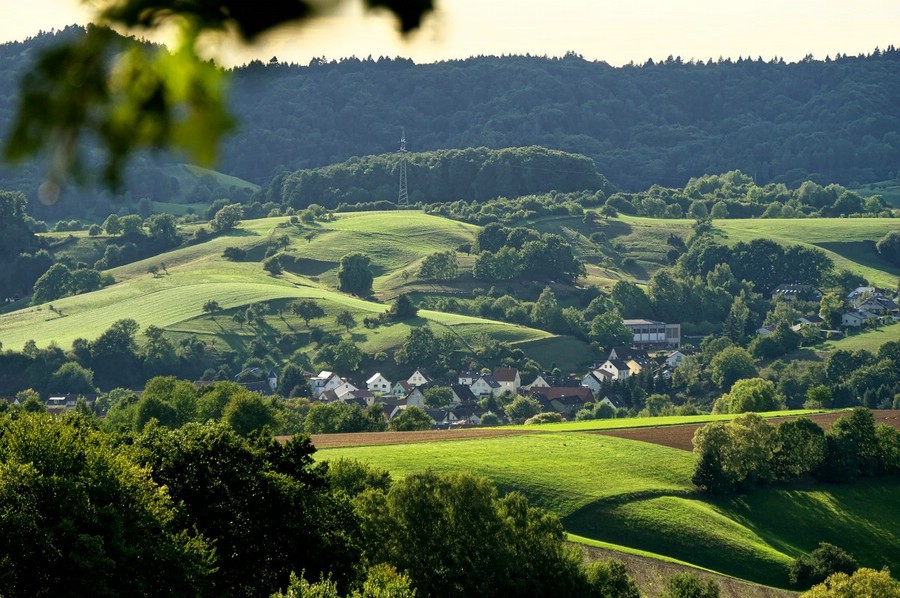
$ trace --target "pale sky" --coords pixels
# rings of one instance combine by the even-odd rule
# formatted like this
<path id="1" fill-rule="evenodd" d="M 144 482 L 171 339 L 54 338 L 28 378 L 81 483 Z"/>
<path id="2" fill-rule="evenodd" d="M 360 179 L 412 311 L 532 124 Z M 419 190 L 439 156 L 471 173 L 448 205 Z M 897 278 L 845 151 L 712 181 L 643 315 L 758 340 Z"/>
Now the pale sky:
<path id="1" fill-rule="evenodd" d="M 572 50 L 591 60 L 602 60 L 615 65 L 681 55 L 684 60 L 746 56 L 769 58 L 777 56 L 793 62 L 809 54 L 821 59 L 827 55 L 868 53 L 877 46 L 900 45 L 900 0 L 687 0 L 680 2 L 661 0 L 438 0 L 439 12 L 428 20 L 424 28 L 405 41 L 396 34 L 392 22 L 381 16 L 364 13 L 358 0 L 348 0 L 346 8 L 340 13 L 313 22 L 300 29 L 293 28 L 274 32 L 252 47 L 227 42 L 211 43 L 209 50 L 220 63 L 232 65 L 276 56 L 283 62 L 308 63 L 312 57 L 340 58 L 350 56 L 407 56 L 419 63 L 484 54 L 525 54 L 559 56 Z M 0 0 L 0 42 L 25 39 L 41 30 L 59 29 L 68 24 L 88 22 L 91 11 L 77 0 Z"/>

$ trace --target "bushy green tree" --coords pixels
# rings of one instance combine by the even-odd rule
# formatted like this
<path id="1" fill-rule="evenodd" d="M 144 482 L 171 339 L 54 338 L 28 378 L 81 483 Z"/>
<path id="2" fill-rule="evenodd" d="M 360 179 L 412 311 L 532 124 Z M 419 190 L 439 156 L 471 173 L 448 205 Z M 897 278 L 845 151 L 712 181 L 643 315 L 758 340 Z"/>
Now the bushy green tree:
<path id="1" fill-rule="evenodd" d="M 794 421 L 785 422 L 779 425 L 776 431 L 776 441 L 777 451 L 774 456 L 773 467 L 775 478 L 782 481 L 792 480 L 818 471 L 825 459 L 827 446 L 824 432 L 820 426 L 808 418 L 802 417 Z"/>
<path id="2" fill-rule="evenodd" d="M 223 207 L 218 211 L 210 222 L 210 226 L 214 232 L 225 232 L 234 229 L 240 222 L 244 216 L 243 211 L 243 207 L 239 204 L 230 204 Z"/>
<path id="3" fill-rule="evenodd" d="M 748 351 L 740 347 L 732 346 L 722 350 L 711 359 L 710 366 L 710 379 L 722 389 L 731 388 L 739 379 L 756 377 L 757 370 L 752 357 Z"/>
<path id="4" fill-rule="evenodd" d="M 366 254 L 355 252 L 343 256 L 340 261 L 340 266 L 338 274 L 339 282 L 339 287 L 342 291 L 362 296 L 370 293 L 372 289 L 373 275 L 371 269 L 371 260 Z"/>
<path id="5" fill-rule="evenodd" d="M 541 412 L 541 404 L 536 398 L 517 395 L 510 403 L 506 405 L 505 410 L 506 415 L 513 421 L 520 424 Z"/>
<path id="6" fill-rule="evenodd" d="M 155 482 L 166 487 L 179 508 L 174 523 L 185 529 L 193 529 L 216 546 L 216 568 L 210 577 L 210 594 L 226 596 L 267 596 L 286 585 L 291 571 L 303 569 L 311 579 L 331 572 L 337 582 L 347 583 L 359 558 L 351 540 L 343 534 L 354 527 L 354 518 L 343 501 L 335 500 L 322 479 L 323 472 L 312 467 L 314 448 L 306 436 L 298 435 L 283 445 L 273 440 L 245 440 L 227 425 L 220 423 L 189 424 L 175 430 L 152 426 L 135 440 L 134 453 L 141 464 L 148 468 Z"/>
<path id="7" fill-rule="evenodd" d="M 425 257 L 422 262 L 419 269 L 419 277 L 428 280 L 451 280 L 457 277 L 458 271 L 458 266 L 455 252 L 450 251 L 438 252 Z"/>
<path id="8" fill-rule="evenodd" d="M 585 567 L 585 575 L 587 583 L 587 592 L 582 595 L 594 598 L 640 598 L 640 593 L 634 580 L 628 574 L 626 566 L 620 561 L 612 559 L 607 561 L 599 560 L 588 563 Z"/>
<path id="9" fill-rule="evenodd" d="M 773 480 L 772 464 L 776 447 L 775 429 L 756 414 L 747 414 L 728 423 L 714 422 L 698 429 L 693 438 L 694 452 L 698 457 L 692 479 L 695 485 L 709 492 L 724 493 L 767 483 Z"/>
<path id="10" fill-rule="evenodd" d="M 246 391 L 234 394 L 229 400 L 223 411 L 223 420 L 241 436 L 246 437 L 260 432 L 265 428 L 274 428 L 278 420 L 278 412 L 272 402 L 265 399 L 258 393 Z"/>
<path id="11" fill-rule="evenodd" d="M 372 491 L 362 493 L 354 500 L 362 521 L 362 537 L 368 562 L 386 562 L 407 574 L 420 595 L 463 596 L 503 596 L 522 595 L 543 596 L 586 595 L 586 581 L 580 567 L 581 555 L 565 545 L 565 530 L 555 516 L 530 506 L 522 494 L 512 493 L 500 499 L 491 481 L 462 473 L 439 475 L 431 472 L 410 475 L 394 483 L 388 492 Z"/>
<path id="12" fill-rule="evenodd" d="M 308 328 L 311 320 L 321 318 L 325 316 L 325 311 L 316 301 L 305 299 L 291 303 L 291 312 L 302 319 Z"/>
<path id="13" fill-rule="evenodd" d="M 852 574 L 860 567 L 854 557 L 839 547 L 826 542 L 820 542 L 817 548 L 807 555 L 802 555 L 795 559 L 790 568 L 789 575 L 790 583 L 805 588 L 824 582 L 828 577 L 836 573 Z"/>
<path id="14" fill-rule="evenodd" d="M 782 407 L 774 385 L 771 381 L 760 378 L 743 378 L 735 382 L 728 393 L 721 396 L 715 403 L 713 409 L 713 413 L 738 413 L 776 411 Z"/>
<path id="15" fill-rule="evenodd" d="M 890 572 L 886 569 L 879 571 L 867 568 L 860 568 L 851 575 L 844 573 L 837 573 L 831 576 L 824 582 L 803 593 L 799 598 L 870 598 L 874 597 L 883 598 L 900 598 L 900 582 L 892 578 Z"/>
<path id="16" fill-rule="evenodd" d="M 155 595 L 193 595 L 209 589 L 206 582 L 214 567 L 214 553 L 208 540 L 197 531 L 176 521 L 177 509 L 169 494 L 149 477 L 149 472 L 111 444 L 106 436 L 76 419 L 57 418 L 44 414 L 26 414 L 0 418 L 0 554 L 4 554 L 0 568 L 0 594 L 7 596 L 42 596 L 87 593 L 98 596 Z"/>
<path id="17" fill-rule="evenodd" d="M 419 431 L 431 429 L 433 422 L 431 418 L 419 407 L 411 405 L 393 418 L 390 423 L 390 429 L 393 431 Z"/>

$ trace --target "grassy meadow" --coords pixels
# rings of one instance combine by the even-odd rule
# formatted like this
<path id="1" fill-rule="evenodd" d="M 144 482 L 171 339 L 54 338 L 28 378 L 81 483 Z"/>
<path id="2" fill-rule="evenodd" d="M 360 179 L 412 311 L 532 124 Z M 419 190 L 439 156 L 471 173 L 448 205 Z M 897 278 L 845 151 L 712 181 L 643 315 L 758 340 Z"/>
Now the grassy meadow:
<path id="1" fill-rule="evenodd" d="M 862 332 L 850 335 L 840 339 L 827 341 L 821 346 L 822 350 L 828 351 L 847 350 L 852 351 L 867 350 L 875 354 L 884 343 L 895 341 L 900 341 L 900 322 L 895 322 L 890 324 L 881 325 Z"/>
<path id="2" fill-rule="evenodd" d="M 315 224 L 311 240 L 305 237 L 311 231 L 289 224 L 286 217 L 246 221 L 230 233 L 110 270 L 118 284 L 91 293 L 54 300 L 51 305 L 39 305 L 0 315 L 0 338 L 7 349 L 20 349 L 31 338 L 43 346 L 51 339 L 65 349 L 77 338 L 94 339 L 119 318 L 133 318 L 144 328 L 152 324 L 178 336 L 193 334 L 223 348 L 242 350 L 257 336 L 309 332 L 303 321 L 289 313 L 289 303 L 296 299 L 315 299 L 327 314 L 313 323 L 330 331 L 343 332 L 333 321 L 339 311 L 351 311 L 358 325 L 346 332 L 366 352 L 390 351 L 403 343 L 412 326 L 428 325 L 437 334 L 448 332 L 459 338 L 463 346 L 469 346 L 486 336 L 519 345 L 528 355 L 540 358 L 549 351 L 561 367 L 574 367 L 595 357 L 586 343 L 531 328 L 474 317 L 423 310 L 415 320 L 369 329 L 362 326 L 362 319 L 383 313 L 389 306 L 376 300 L 365 300 L 336 291 L 339 259 L 349 251 L 363 251 L 372 257 L 376 288 L 390 288 L 391 283 L 404 284 L 398 274 L 404 267 L 413 272 L 422 258 L 434 252 L 450 250 L 474 239 L 477 227 L 417 212 L 342 214 L 332 221 Z M 288 235 L 287 252 L 298 266 L 275 277 L 266 272 L 258 261 L 232 262 L 221 257 L 225 247 L 239 247 L 259 254 L 274 238 Z M 261 323 L 238 325 L 230 318 L 236 311 L 264 301 L 274 307 Z M 203 305 L 209 300 L 216 300 L 223 310 L 215 315 L 204 314 Z M 92 240 L 77 238 L 71 250 Z M 161 269 L 156 276 L 148 271 L 154 266 Z"/>
<path id="3" fill-rule="evenodd" d="M 845 548 L 867 566 L 900 568 L 900 522 L 893 512 L 900 480 L 881 480 L 841 486 L 829 485 L 768 489 L 734 497 L 711 497 L 698 492 L 690 482 L 695 457 L 689 452 L 647 443 L 572 431 L 557 431 L 518 436 L 321 450 L 316 454 L 319 461 L 343 457 L 367 461 L 400 477 L 429 468 L 438 472 L 467 471 L 493 479 L 502 492 L 521 491 L 534 503 L 559 515 L 573 540 L 608 547 L 626 547 L 630 552 L 657 555 L 767 585 L 787 587 L 787 568 L 795 557 L 816 547 L 819 541 L 832 541 Z M 560 430 L 549 426 L 540 426 L 545 430 Z"/>

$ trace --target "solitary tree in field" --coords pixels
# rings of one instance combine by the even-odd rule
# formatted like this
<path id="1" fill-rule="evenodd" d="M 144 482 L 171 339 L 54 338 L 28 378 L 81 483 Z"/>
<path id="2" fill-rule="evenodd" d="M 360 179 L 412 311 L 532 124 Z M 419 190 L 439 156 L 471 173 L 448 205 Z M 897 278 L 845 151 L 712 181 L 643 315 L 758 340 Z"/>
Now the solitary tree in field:
<path id="1" fill-rule="evenodd" d="M 356 321 L 350 311 L 344 310 L 339 313 L 336 317 L 336 322 L 339 326 L 343 327 L 348 331 L 356 325 Z"/>
<path id="2" fill-rule="evenodd" d="M 202 308 L 204 313 L 210 314 L 214 317 L 216 313 L 220 312 L 222 309 L 216 300 L 210 299 L 204 303 Z"/>
<path id="3" fill-rule="evenodd" d="M 238 311 L 232 316 L 232 320 L 236 323 L 238 323 L 242 331 L 243 326 L 246 321 L 246 314 L 242 311 Z"/>
<path id="4" fill-rule="evenodd" d="M 358 252 L 354 252 L 341 257 L 340 268 L 338 273 L 340 290 L 357 295 L 365 295 L 371 292 L 372 288 L 373 276 L 371 269 L 371 259 L 366 255 Z"/>
<path id="5" fill-rule="evenodd" d="M 311 320 L 326 316 L 324 310 L 314 301 L 306 299 L 293 303 L 291 307 L 291 312 L 302 319 L 308 329 Z"/>

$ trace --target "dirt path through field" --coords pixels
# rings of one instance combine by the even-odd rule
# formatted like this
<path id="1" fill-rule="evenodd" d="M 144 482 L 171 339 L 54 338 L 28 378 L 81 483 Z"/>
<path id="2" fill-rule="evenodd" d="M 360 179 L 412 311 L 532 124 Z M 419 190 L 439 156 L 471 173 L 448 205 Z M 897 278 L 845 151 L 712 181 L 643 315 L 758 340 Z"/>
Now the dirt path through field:
<path id="1" fill-rule="evenodd" d="M 687 425 L 596 431 L 591 431 L 593 433 L 652 443 L 688 451 L 693 450 L 692 439 L 695 431 L 704 424 Z M 876 423 L 887 423 L 900 431 L 900 410 L 873 410 Z M 834 413 L 816 414 L 807 416 L 826 430 L 840 417 L 846 414 L 846 412 L 832 412 Z M 768 421 L 774 425 L 786 421 L 797 419 L 797 415 L 780 418 L 769 418 Z"/>

